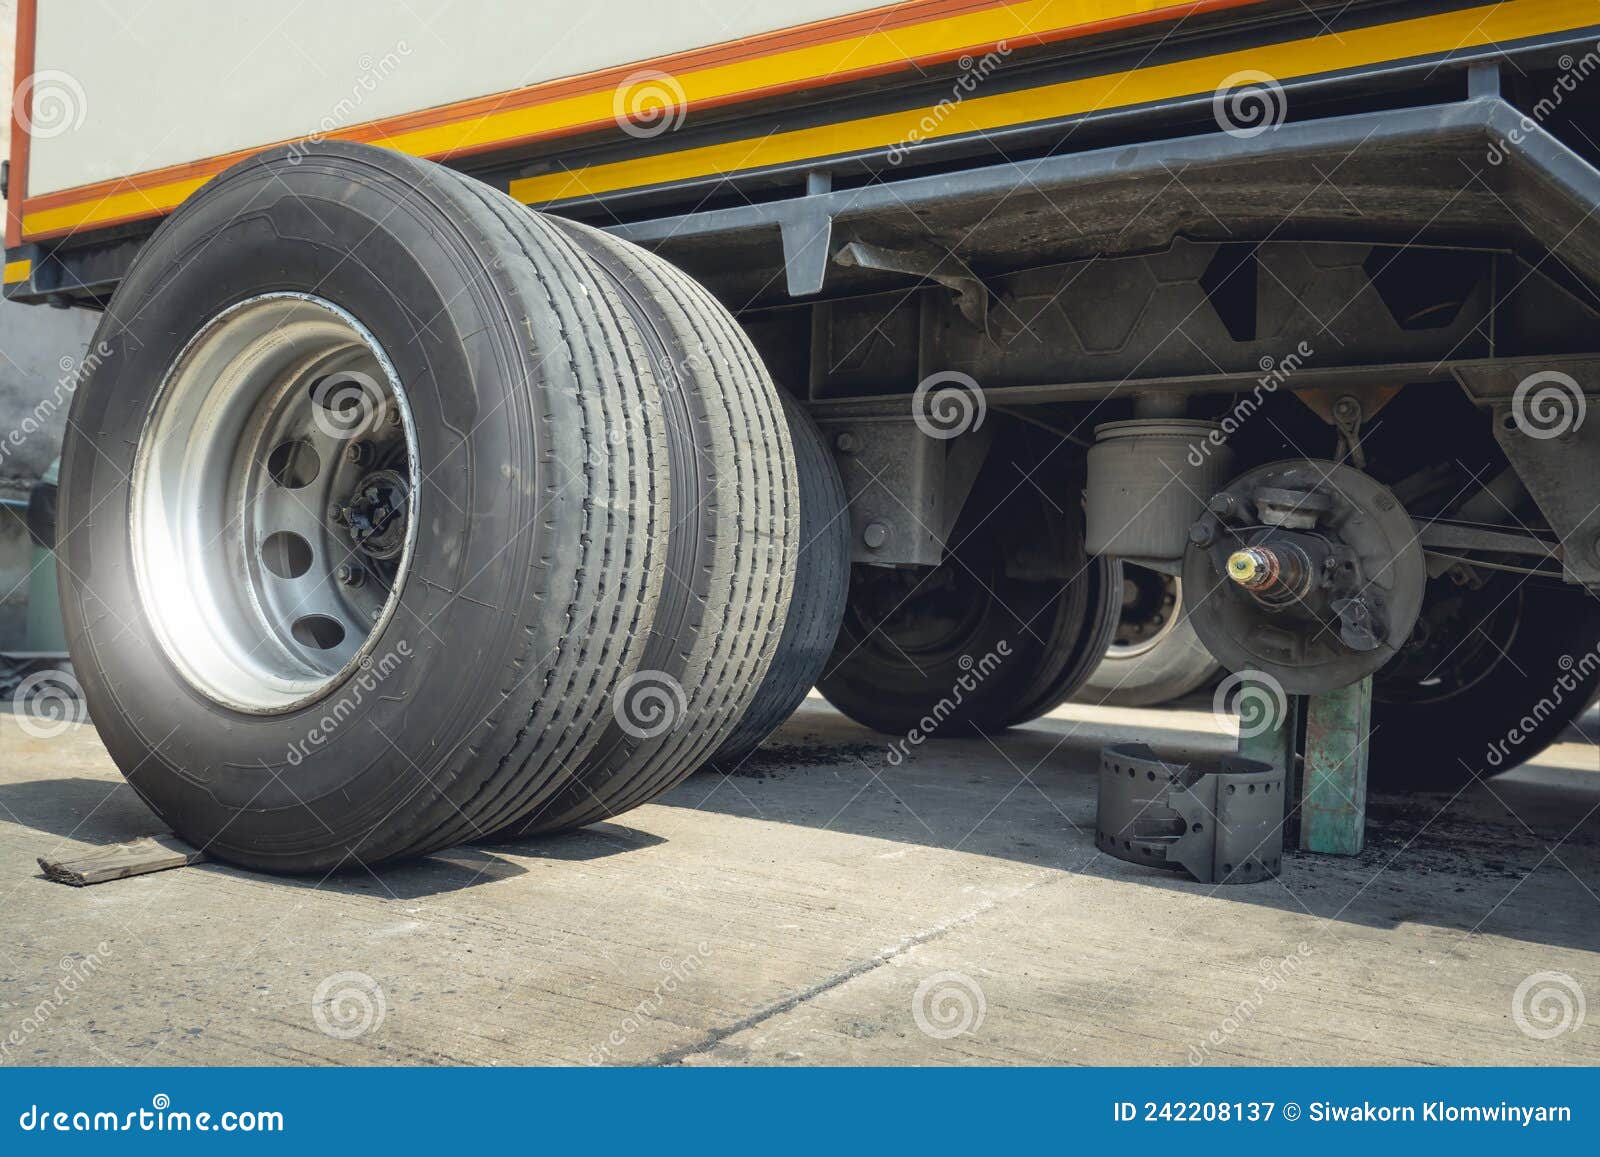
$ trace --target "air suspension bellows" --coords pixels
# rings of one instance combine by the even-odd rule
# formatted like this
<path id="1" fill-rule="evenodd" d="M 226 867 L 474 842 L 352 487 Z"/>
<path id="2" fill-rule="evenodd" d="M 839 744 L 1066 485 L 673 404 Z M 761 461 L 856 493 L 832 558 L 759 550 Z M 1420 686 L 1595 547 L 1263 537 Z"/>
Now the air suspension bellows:
<path id="1" fill-rule="evenodd" d="M 1183 585 L 1192 595 L 1190 617 L 1197 633 L 1218 660 L 1234 671 L 1255 670 L 1276 679 L 1289 694 L 1315 694 L 1351 685 L 1380 668 L 1408 638 L 1419 613 L 1426 580 L 1424 557 L 1409 516 L 1392 492 L 1361 471 L 1333 462 L 1297 460 L 1257 467 L 1212 494 L 1202 515 L 1192 523 L 1183 568 Z"/>
<path id="2" fill-rule="evenodd" d="M 1089 553 L 1133 561 L 1165 573 L 1177 573 L 1187 542 L 1188 528 L 1203 511 L 1204 497 L 1217 491 L 1232 472 L 1232 454 L 1221 441 L 1220 428 L 1212 422 L 1167 418 L 1121 421 L 1098 426 L 1096 443 L 1088 452 L 1087 547 Z"/>

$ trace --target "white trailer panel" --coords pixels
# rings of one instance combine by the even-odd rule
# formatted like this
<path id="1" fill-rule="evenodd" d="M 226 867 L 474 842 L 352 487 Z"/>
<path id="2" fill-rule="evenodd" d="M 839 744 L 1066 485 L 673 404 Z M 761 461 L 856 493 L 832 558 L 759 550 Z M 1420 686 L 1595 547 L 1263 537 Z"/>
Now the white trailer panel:
<path id="1" fill-rule="evenodd" d="M 785 0 L 780 4 L 733 0 L 613 0 L 576 4 L 506 0 L 338 0 L 298 5 L 264 4 L 257 0 L 134 0 L 105 5 L 74 0 L 38 0 L 35 73 L 57 76 L 71 99 L 82 99 L 73 131 L 32 137 L 27 194 L 36 196 L 635 62 L 877 7 L 862 0 Z"/>

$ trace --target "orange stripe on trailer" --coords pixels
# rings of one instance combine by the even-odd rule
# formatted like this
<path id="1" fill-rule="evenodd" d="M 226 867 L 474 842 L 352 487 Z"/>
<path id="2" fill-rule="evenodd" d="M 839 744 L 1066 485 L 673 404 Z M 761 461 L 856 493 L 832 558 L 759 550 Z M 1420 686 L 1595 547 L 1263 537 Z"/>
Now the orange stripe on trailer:
<path id="1" fill-rule="evenodd" d="M 11 103 L 11 131 L 5 237 L 7 249 L 21 244 L 24 232 L 23 218 L 27 185 L 29 140 L 27 128 L 31 111 L 32 87 L 23 88 L 34 69 L 37 0 L 18 0 L 16 15 L 16 29 L 13 82 L 15 86 Z"/>
<path id="2" fill-rule="evenodd" d="M 1199 13 L 1257 5 L 1268 0 L 1028 0 L 913 0 L 903 3 L 505 93 L 378 121 L 329 134 L 333 138 L 368 142 L 439 160 L 619 127 L 615 109 L 619 86 L 640 71 L 655 70 L 670 75 L 673 101 L 686 113 L 940 64 L 966 55 L 1085 37 L 1153 23 L 1178 21 Z M 153 217 L 171 210 L 212 175 L 270 145 L 26 199 L 23 206 L 21 235 L 31 241 Z"/>

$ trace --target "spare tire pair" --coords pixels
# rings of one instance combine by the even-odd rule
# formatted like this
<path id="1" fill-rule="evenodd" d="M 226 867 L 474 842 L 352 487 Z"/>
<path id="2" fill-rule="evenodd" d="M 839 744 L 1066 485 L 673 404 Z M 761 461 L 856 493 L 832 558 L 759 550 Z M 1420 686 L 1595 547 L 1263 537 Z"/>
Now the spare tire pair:
<path id="1" fill-rule="evenodd" d="M 784 629 L 800 535 L 795 457 L 777 392 L 733 319 L 696 284 L 654 257 L 593 230 L 543 217 L 446 168 L 368 146 L 330 143 L 255 156 L 217 177 L 161 225 L 123 281 L 96 336 L 105 353 L 76 391 L 63 461 L 59 544 L 64 618 L 92 716 L 110 753 L 139 794 L 185 838 L 222 859 L 273 871 L 320 871 L 426 852 L 479 836 L 560 830 L 619 813 L 677 784 L 734 733 L 765 677 Z"/>

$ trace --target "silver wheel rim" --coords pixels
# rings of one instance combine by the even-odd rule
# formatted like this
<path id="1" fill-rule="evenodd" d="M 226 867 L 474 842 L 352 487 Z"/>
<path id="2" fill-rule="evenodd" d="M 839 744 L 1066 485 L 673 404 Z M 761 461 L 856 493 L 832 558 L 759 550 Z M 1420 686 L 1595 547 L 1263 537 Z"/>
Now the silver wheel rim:
<path id="1" fill-rule="evenodd" d="M 218 314 L 185 346 L 157 392 L 141 435 L 132 477 L 132 555 L 140 601 L 167 658 L 193 688 L 226 707 L 257 714 L 283 713 L 318 699 L 363 663 L 395 612 L 410 566 L 417 528 L 418 459 L 412 415 L 392 364 L 371 334 L 350 314 L 324 299 L 278 292 L 251 298 Z"/>
<path id="2" fill-rule="evenodd" d="M 1152 633 L 1141 633 L 1139 638 L 1128 641 L 1118 638 L 1108 649 L 1108 657 L 1123 660 L 1130 660 L 1148 653 L 1161 644 L 1177 627 L 1183 617 L 1182 583 L 1174 577 L 1151 572 L 1161 581 L 1165 589 L 1163 602 L 1159 612 L 1161 620 Z M 1125 577 L 1125 584 L 1137 580 Z M 1119 624 L 1119 636 L 1124 632 Z"/>

